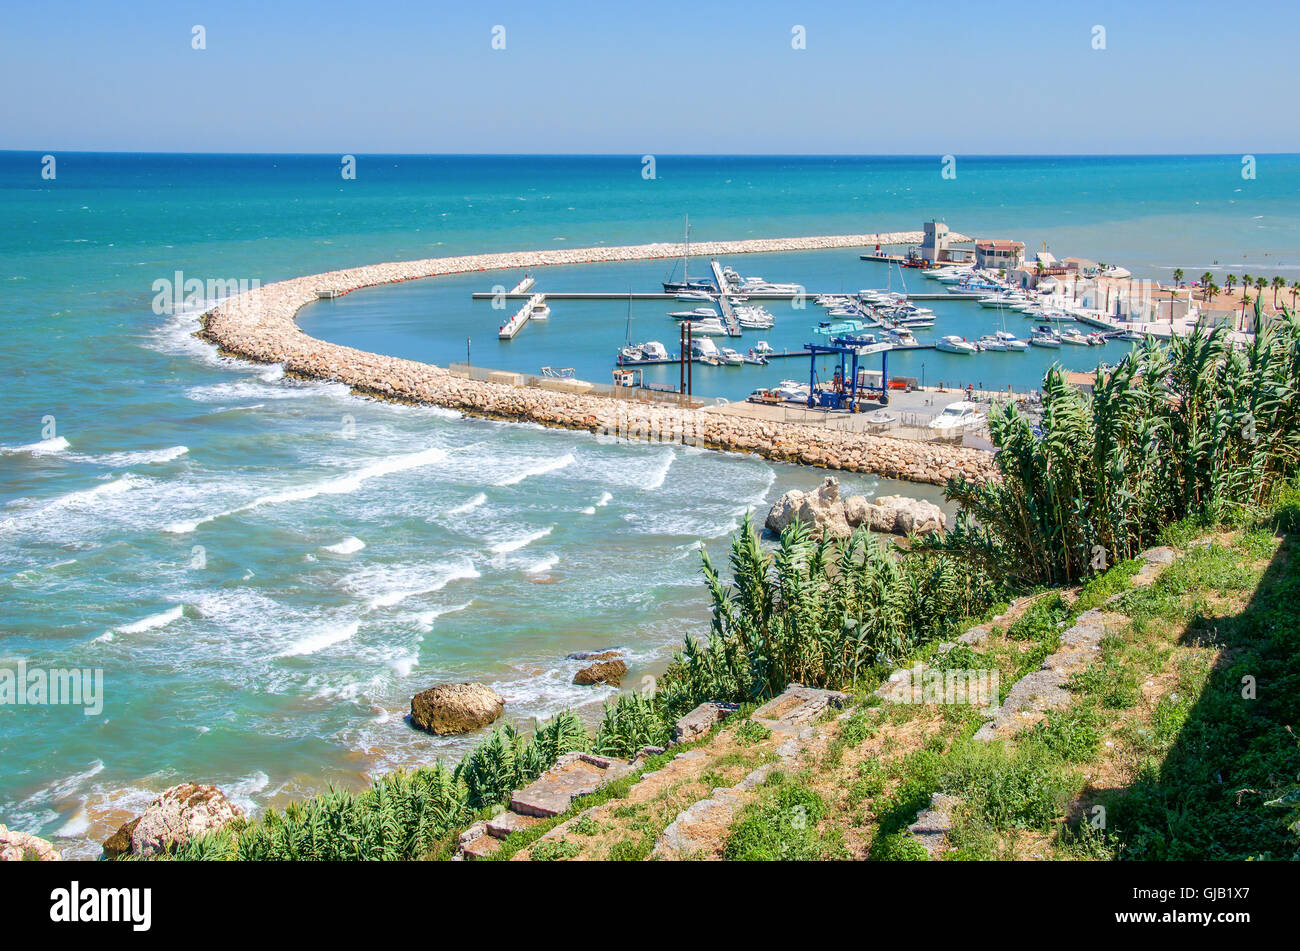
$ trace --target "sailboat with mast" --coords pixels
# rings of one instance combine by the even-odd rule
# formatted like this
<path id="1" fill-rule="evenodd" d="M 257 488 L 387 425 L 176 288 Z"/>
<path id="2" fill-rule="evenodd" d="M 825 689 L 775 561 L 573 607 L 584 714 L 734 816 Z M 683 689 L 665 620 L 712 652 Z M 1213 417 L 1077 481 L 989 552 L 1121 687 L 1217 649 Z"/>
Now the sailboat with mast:
<path id="1" fill-rule="evenodd" d="M 682 262 L 683 268 L 683 276 L 681 281 L 672 281 L 673 274 L 670 274 L 670 279 L 663 282 L 664 293 L 677 294 L 689 292 L 705 292 L 716 293 L 718 289 L 711 280 L 691 280 L 688 273 L 689 253 L 689 214 L 685 220 L 685 233 Z"/>

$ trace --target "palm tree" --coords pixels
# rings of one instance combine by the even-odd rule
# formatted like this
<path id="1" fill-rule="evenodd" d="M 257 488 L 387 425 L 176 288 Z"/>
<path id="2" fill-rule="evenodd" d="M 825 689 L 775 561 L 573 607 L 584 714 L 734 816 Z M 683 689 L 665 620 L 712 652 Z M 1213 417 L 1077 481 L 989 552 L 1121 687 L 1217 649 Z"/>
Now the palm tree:
<path id="1" fill-rule="evenodd" d="M 1295 310 L 1296 306 L 1296 299 L 1298 294 L 1300 294 L 1300 280 L 1298 280 L 1293 282 L 1291 286 L 1292 310 Z"/>
<path id="2" fill-rule="evenodd" d="M 1180 287 L 1184 277 L 1184 272 L 1182 268 L 1175 268 L 1173 275 L 1176 287 Z"/>
<path id="3" fill-rule="evenodd" d="M 1228 293 L 1231 295 L 1234 286 L 1237 282 L 1237 277 L 1233 274 L 1228 274 L 1225 279 L 1225 285 Z"/>
<path id="4" fill-rule="evenodd" d="M 1212 275 L 1209 271 L 1202 273 L 1200 280 L 1203 290 L 1203 292 L 1208 289 L 1213 279 Z M 1202 299 L 1208 300 L 1207 296 Z"/>
<path id="5" fill-rule="evenodd" d="M 1286 288 L 1286 283 L 1285 279 L 1279 276 L 1274 276 L 1271 282 L 1271 286 L 1273 290 L 1273 302 L 1275 312 L 1278 308 L 1277 296 L 1279 291 Z"/>

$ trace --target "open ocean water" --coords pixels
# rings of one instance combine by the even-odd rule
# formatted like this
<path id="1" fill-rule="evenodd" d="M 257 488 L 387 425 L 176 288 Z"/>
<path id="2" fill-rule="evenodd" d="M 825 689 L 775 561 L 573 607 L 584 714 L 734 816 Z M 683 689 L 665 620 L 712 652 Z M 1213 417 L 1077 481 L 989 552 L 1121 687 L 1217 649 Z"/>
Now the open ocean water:
<path id="1" fill-rule="evenodd" d="M 56 706 L 0 707 L 0 822 L 47 837 L 71 855 L 96 856 L 99 840 L 166 786 L 184 780 L 216 783 L 252 810 L 404 764 L 458 755 L 474 738 L 440 739 L 411 730 L 403 720 L 412 693 L 444 679 L 485 680 L 508 697 L 507 716 L 522 723 L 575 705 L 594 715 L 613 690 L 571 687 L 570 651 L 617 645 L 629 652 L 632 684 L 658 669 L 687 632 L 704 630 L 707 608 L 695 550 L 702 541 L 718 558 L 746 510 L 760 514 L 785 489 L 815 485 L 821 473 L 674 446 L 636 444 L 357 399 L 341 387 L 284 380 L 277 368 L 231 362 L 194 338 L 195 313 L 154 313 L 154 281 L 173 277 L 262 282 L 372 262 L 489 251 L 680 240 L 684 213 L 697 240 L 911 230 L 935 215 L 962 231 L 1125 265 L 1141 278 L 1210 270 L 1300 279 L 1300 157 L 1259 155 L 1257 179 L 1242 180 L 1240 157 L 960 158 L 956 180 L 941 180 L 938 158 L 659 157 L 655 181 L 642 180 L 639 157 L 358 157 L 358 179 L 342 181 L 337 156 L 183 156 L 58 153 L 56 179 L 42 180 L 39 153 L 0 153 L 0 666 L 102 668 L 103 714 Z M 549 363 L 605 383 L 628 322 L 625 303 L 555 301 L 549 326 L 531 325 L 510 345 L 494 339 L 501 315 L 468 295 L 520 276 L 481 274 L 369 290 L 307 308 L 303 326 L 328 339 L 439 363 L 462 359 L 468 335 L 476 364 L 532 372 Z M 886 285 L 886 271 L 846 251 L 730 259 L 737 270 L 828 292 Z M 891 372 L 996 386 L 1033 385 L 1050 355 L 1033 352 L 961 358 L 914 354 L 891 359 Z M 664 261 L 560 268 L 537 274 L 539 288 L 654 290 L 673 265 Z M 696 370 L 696 391 L 736 399 L 761 384 L 808 374 L 794 359 L 765 370 Z M 968 304 L 942 303 L 935 332 L 975 335 L 1001 328 L 1001 317 Z M 822 312 L 772 305 L 778 328 L 743 338 L 799 347 Z M 636 304 L 631 337 L 677 343 L 663 305 Z M 845 490 L 939 498 L 939 490 L 848 476 Z M 1050 356 L 1088 363 L 1122 353 L 1116 346 Z"/>

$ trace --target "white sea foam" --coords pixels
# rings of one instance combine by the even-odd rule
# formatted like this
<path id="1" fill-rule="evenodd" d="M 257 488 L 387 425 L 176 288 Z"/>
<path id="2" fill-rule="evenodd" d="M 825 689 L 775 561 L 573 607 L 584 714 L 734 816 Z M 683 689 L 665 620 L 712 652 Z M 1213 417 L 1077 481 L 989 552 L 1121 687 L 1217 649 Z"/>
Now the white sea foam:
<path id="1" fill-rule="evenodd" d="M 355 621 L 350 623 L 328 628 L 315 634 L 299 639 L 276 656 L 283 657 L 312 655 L 331 646 L 349 640 L 356 634 L 360 623 Z"/>
<path id="2" fill-rule="evenodd" d="M 607 491 L 602 493 L 596 504 L 596 507 L 605 507 L 613 498 L 612 494 Z"/>
<path id="3" fill-rule="evenodd" d="M 560 458 L 540 463 L 529 468 L 521 470 L 496 483 L 499 486 L 508 486 L 515 485 L 531 477 L 542 475 L 565 468 L 575 462 L 575 457 L 569 452 Z"/>
<path id="4" fill-rule="evenodd" d="M 112 640 L 111 634 L 115 632 L 119 634 L 134 634 L 156 629 L 163 627 L 181 618 L 184 612 L 184 605 L 177 605 L 167 610 L 154 614 L 128 624 L 119 626 L 113 629 L 104 640 Z"/>
<path id="5" fill-rule="evenodd" d="M 340 585 L 347 590 L 367 599 L 367 607 L 372 610 L 392 607 L 410 598 L 438 592 L 454 581 L 472 579 L 480 576 L 468 557 L 461 557 L 438 563 L 368 565 L 342 579 Z"/>
<path id="6" fill-rule="evenodd" d="M 476 494 L 466 501 L 447 510 L 447 515 L 457 515 L 466 513 L 475 509 L 486 503 L 486 495 L 481 492 Z"/>
<path id="7" fill-rule="evenodd" d="M 24 453 L 34 455 L 40 455 L 60 453 L 68 449 L 70 444 L 67 439 L 61 436 L 56 436 L 49 439 L 30 444 L 12 447 L 6 447 L 0 446 L 0 453 L 13 454 Z"/>
<path id="8" fill-rule="evenodd" d="M 587 515 L 594 515 L 597 509 L 593 506 L 589 506 L 580 510 L 580 514 Z"/>
<path id="9" fill-rule="evenodd" d="M 80 490 L 56 497 L 37 509 L 17 515 L 6 523 L 17 522 L 38 521 L 47 515 L 69 510 L 83 509 L 101 503 L 105 498 L 122 494 L 147 484 L 149 480 L 129 474 L 117 478 L 102 482 L 88 489 Z"/>
<path id="10" fill-rule="evenodd" d="M 83 803 L 77 807 L 65 821 L 53 834 L 55 838 L 69 838 L 83 835 L 89 830 L 91 823 L 90 818 Z"/>
<path id="11" fill-rule="evenodd" d="M 78 458 L 94 464 L 116 468 L 123 468 L 136 465 L 158 464 L 168 462 L 187 454 L 189 448 L 182 445 L 154 450 L 126 451 L 99 455 L 90 455 Z"/>
<path id="12" fill-rule="evenodd" d="M 435 621 L 439 618 L 448 614 L 456 613 L 470 607 L 473 602 L 472 600 L 459 605 L 421 612 L 416 615 L 416 621 L 424 632 L 432 631 Z"/>
<path id="13" fill-rule="evenodd" d="M 349 536 L 336 544 L 323 546 L 323 550 L 339 554 L 351 554 L 361 550 L 366 547 L 364 542 L 354 536 Z"/>
<path id="14" fill-rule="evenodd" d="M 489 550 L 495 554 L 505 554 L 519 550 L 534 542 L 551 535 L 554 525 L 538 531 L 505 539 L 492 545 Z"/>
<path id="15" fill-rule="evenodd" d="M 674 451 L 668 450 L 660 466 L 655 470 L 650 479 L 643 488 L 648 491 L 656 490 L 662 487 L 672 466 L 676 456 Z"/>
<path id="16" fill-rule="evenodd" d="M 284 490 L 259 497 L 244 505 L 189 521 L 174 522 L 164 527 L 163 531 L 175 534 L 192 533 L 199 526 L 223 517 L 248 511 L 269 505 L 308 500 L 317 496 L 346 494 L 356 491 L 366 482 L 372 479 L 429 465 L 442 461 L 447 457 L 447 451 L 435 447 L 411 453 L 387 457 L 363 467 L 348 475 L 326 480 L 297 488 Z"/>
<path id="17" fill-rule="evenodd" d="M 555 567 L 560 562 L 560 555 L 553 553 L 546 556 L 537 562 L 525 568 L 524 570 L 526 574 L 537 574 L 546 572 Z"/>

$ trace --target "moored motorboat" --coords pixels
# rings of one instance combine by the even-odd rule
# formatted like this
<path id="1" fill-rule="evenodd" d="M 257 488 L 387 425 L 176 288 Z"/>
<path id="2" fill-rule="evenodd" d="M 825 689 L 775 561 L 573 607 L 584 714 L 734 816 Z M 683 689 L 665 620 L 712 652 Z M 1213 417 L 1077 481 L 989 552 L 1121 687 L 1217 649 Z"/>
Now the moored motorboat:
<path id="1" fill-rule="evenodd" d="M 949 353 L 967 355 L 977 353 L 977 347 L 973 344 L 958 335 L 947 335 L 940 338 L 935 345 L 936 350 Z"/>

